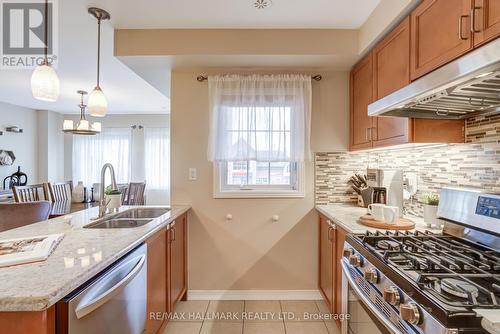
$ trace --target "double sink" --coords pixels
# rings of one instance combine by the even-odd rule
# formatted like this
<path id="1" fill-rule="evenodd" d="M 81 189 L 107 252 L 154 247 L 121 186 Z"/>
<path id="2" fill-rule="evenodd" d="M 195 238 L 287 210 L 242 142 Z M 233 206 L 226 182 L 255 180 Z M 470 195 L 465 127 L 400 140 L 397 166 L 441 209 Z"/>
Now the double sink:
<path id="1" fill-rule="evenodd" d="M 171 210 L 168 208 L 134 208 L 136 209 L 131 209 L 112 216 L 103 218 L 84 226 L 84 228 L 101 229 L 128 228 L 134 228 L 139 227 L 145 225 L 149 223 L 155 219 L 169 212 Z"/>

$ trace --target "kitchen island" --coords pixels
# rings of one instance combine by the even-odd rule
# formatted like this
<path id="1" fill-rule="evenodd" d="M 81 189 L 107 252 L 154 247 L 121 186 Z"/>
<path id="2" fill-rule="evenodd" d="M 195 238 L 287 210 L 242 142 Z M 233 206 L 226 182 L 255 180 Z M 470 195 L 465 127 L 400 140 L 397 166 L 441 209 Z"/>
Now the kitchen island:
<path id="1" fill-rule="evenodd" d="M 38 333 L 49 333 L 53 332 L 54 305 L 64 297 L 97 275 L 137 246 L 154 238 L 163 232 L 168 233 L 169 228 L 175 224 L 176 219 L 186 219 L 186 214 L 190 206 L 172 206 L 168 212 L 142 226 L 131 228 L 99 229 L 83 228 L 98 216 L 98 208 L 92 208 L 46 221 L 29 225 L 0 233 L 0 239 L 7 239 L 63 233 L 64 238 L 46 261 L 0 268 L 0 333 L 5 331 L 4 325 L 10 321 L 19 324 L 21 319 L 26 319 L 26 325 L 31 321 L 41 321 L 46 323 L 36 327 Z M 135 208 L 131 206 L 120 207 L 120 212 Z M 155 256 L 162 255 L 166 260 L 160 259 L 166 264 L 167 254 L 155 254 Z M 182 251 L 182 255 L 185 261 L 186 252 Z M 186 286 L 180 292 L 185 295 Z M 182 233 L 186 239 L 186 229 Z M 150 259 L 148 255 L 148 264 Z"/>

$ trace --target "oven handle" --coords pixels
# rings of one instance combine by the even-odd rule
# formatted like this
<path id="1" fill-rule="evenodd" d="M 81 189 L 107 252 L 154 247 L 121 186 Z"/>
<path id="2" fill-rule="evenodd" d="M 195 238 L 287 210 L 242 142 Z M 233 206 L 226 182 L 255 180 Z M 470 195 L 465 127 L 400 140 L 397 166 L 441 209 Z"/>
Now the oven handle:
<path id="1" fill-rule="evenodd" d="M 380 322 L 384 324 L 391 333 L 396 334 L 401 334 L 401 331 L 398 330 L 396 326 L 391 323 L 384 315 L 384 314 L 375 307 L 372 302 L 362 291 L 356 284 L 349 271 L 348 264 L 342 259 L 341 264 L 344 275 L 347 279 L 349 284 L 356 294 L 362 301 L 370 310 L 380 321 Z"/>
<path id="2" fill-rule="evenodd" d="M 120 292 L 128 283 L 134 279 L 141 270 L 146 260 L 146 255 L 142 254 L 138 262 L 130 271 L 127 275 L 116 284 L 109 289 L 105 292 L 99 295 L 94 299 L 83 305 L 80 305 L 76 308 L 75 313 L 77 318 L 80 319 L 84 317 L 98 308 L 104 304 Z M 109 274 L 111 274 L 118 271 L 124 267 L 132 261 L 136 261 L 138 258 L 134 258 L 113 269 Z"/>

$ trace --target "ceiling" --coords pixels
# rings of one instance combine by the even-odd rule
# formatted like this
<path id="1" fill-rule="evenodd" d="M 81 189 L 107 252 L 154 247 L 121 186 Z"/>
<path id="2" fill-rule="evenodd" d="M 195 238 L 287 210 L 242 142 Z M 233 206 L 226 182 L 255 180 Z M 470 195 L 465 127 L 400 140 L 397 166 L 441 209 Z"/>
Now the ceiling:
<path id="1" fill-rule="evenodd" d="M 87 13 L 88 1 L 83 0 L 59 1 L 59 63 L 57 69 L 61 85 L 61 96 L 57 102 L 51 103 L 36 100 L 32 97 L 30 86 L 31 70 L 0 70 L 0 101 L 35 109 L 47 109 L 63 113 L 78 113 L 79 96 L 75 92 L 80 89 L 91 91 L 95 85 L 96 75 L 97 31 L 96 20 Z M 153 114 L 169 112 L 170 104 L 169 98 L 138 75 L 123 63 L 113 56 L 113 28 L 109 22 L 104 22 L 102 26 L 102 41 L 101 86 L 107 98 L 110 114 L 133 114 L 142 113 Z M 170 76 L 169 69 L 165 69 L 165 76 Z"/>
<path id="2" fill-rule="evenodd" d="M 186 56 L 159 57 L 117 58 L 113 56 L 113 29 L 118 28 L 317 28 L 358 29 L 366 20 L 381 0 L 358 0 L 354 1 L 336 0 L 274 0 L 271 7 L 257 10 L 254 6 L 255 0 L 116 0 L 79 0 L 65 1 L 59 0 L 59 61 L 57 70 L 61 83 L 61 96 L 57 102 L 49 103 L 35 100 L 31 95 L 30 84 L 31 70 L 0 70 L 0 101 L 35 109 L 48 109 L 63 113 L 78 113 L 79 96 L 75 92 L 80 89 L 91 91 L 95 85 L 96 47 L 96 20 L 86 13 L 89 6 L 98 6 L 110 12 L 112 19 L 102 24 L 102 41 L 101 86 L 108 100 L 110 114 L 168 113 L 170 108 L 170 69 L 179 67 L 228 66 L 238 67 L 297 66 L 331 67 L 332 63 L 344 68 L 353 59 L 337 59 L 325 56 L 223 56 Z"/>
<path id="3" fill-rule="evenodd" d="M 256 9 L 254 5 L 257 0 L 110 0 L 94 0 L 88 2 L 100 6 L 112 12 L 112 21 L 115 28 L 316 28 L 357 29 L 363 24 L 381 0 L 272 0 L 272 6 L 264 9 Z M 266 2 L 271 0 L 262 0 Z"/>

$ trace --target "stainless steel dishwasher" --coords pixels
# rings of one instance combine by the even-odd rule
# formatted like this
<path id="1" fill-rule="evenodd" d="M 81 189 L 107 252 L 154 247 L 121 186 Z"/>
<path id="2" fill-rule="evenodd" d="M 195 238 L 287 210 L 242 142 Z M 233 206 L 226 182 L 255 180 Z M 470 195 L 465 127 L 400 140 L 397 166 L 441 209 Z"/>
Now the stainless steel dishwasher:
<path id="1" fill-rule="evenodd" d="M 146 305 L 147 283 L 146 277 L 147 269 L 147 246 L 144 244 L 134 250 L 111 266 L 83 287 L 75 291 L 61 301 L 56 305 L 57 333 L 82 334 L 115 334 L 139 334 L 144 332 L 146 323 Z"/>

